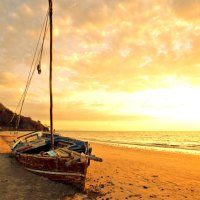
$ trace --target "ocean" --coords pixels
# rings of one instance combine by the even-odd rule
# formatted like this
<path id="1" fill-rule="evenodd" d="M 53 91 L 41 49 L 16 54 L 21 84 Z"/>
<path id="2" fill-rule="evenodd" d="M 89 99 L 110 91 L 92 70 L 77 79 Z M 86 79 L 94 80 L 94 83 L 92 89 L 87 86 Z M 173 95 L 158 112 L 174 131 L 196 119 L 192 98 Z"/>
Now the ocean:
<path id="1" fill-rule="evenodd" d="M 200 154 L 200 132 L 196 131 L 140 131 L 58 131 L 61 135 L 75 138 L 85 140 L 90 142 L 101 143 L 109 145 L 131 148 L 150 149 L 159 151 L 163 151 L 178 152 L 190 154 Z"/>
<path id="2" fill-rule="evenodd" d="M 70 137 L 87 141 L 91 142 L 100 143 L 113 146 L 130 148 L 149 149 L 159 151 L 177 152 L 189 154 L 195 154 L 200 155 L 200 131 L 71 131 L 61 130 L 55 132 L 61 135 Z M 24 134 L 28 132 L 20 132 L 20 134 Z M 7 133 L 11 133 L 8 130 Z"/>

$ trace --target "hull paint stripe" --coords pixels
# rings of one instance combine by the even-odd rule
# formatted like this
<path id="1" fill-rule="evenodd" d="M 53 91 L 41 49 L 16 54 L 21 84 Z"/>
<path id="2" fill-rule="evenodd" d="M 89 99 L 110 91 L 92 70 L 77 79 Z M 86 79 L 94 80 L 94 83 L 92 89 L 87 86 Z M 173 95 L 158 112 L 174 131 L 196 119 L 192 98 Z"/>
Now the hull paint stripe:
<path id="1" fill-rule="evenodd" d="M 36 170 L 28 168 L 26 168 L 27 170 L 37 173 L 44 174 L 55 175 L 59 175 L 72 176 L 76 176 L 85 177 L 85 175 L 78 173 L 73 173 L 59 172 L 48 171 L 40 170 Z"/>

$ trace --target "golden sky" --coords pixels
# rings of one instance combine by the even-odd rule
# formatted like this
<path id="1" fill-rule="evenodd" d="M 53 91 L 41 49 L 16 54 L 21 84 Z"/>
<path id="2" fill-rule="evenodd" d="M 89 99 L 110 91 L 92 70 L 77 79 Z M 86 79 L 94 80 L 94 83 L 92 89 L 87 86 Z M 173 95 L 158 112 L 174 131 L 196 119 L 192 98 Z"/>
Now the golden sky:
<path id="1" fill-rule="evenodd" d="M 56 129 L 85 130 L 200 130 L 200 112 L 200 0 L 83 0 L 55 0 L 54 5 L 53 19 L 54 27 L 54 42 L 53 81 L 54 105 L 54 125 Z M 0 102 L 14 111 L 23 92 L 38 38 L 48 6 L 48 0 L 18 0 L 14 1 L 0 0 L 0 47 Z M 45 42 L 45 48 L 42 63 L 42 75 L 34 75 L 23 110 L 22 114 L 49 124 L 48 69 L 48 44 L 49 35 Z"/>

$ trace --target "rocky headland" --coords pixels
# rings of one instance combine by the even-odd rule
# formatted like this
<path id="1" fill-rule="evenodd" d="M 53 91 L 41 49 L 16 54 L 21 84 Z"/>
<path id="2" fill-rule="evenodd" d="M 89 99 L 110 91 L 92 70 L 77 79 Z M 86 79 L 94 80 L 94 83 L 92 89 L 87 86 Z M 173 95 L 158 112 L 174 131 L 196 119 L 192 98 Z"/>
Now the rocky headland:
<path id="1" fill-rule="evenodd" d="M 18 115 L 13 112 L 7 108 L 1 103 L 0 104 L 0 131 L 13 131 L 15 130 L 17 121 Z M 18 129 L 20 131 L 48 131 L 48 127 L 47 127 L 40 122 L 39 120 L 37 121 L 33 120 L 29 117 L 26 117 L 21 115 Z M 13 119 L 13 120 L 10 119 L 14 118 Z"/>

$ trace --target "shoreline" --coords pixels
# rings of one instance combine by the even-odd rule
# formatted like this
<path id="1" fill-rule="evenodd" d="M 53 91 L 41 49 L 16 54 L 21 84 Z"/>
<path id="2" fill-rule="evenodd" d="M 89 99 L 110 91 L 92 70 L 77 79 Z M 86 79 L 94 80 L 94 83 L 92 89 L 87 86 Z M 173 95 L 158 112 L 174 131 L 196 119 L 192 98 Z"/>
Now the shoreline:
<path id="1" fill-rule="evenodd" d="M 156 143 L 134 143 L 136 142 L 130 143 L 123 143 L 108 141 L 95 140 L 87 138 L 81 138 L 81 137 L 78 139 L 88 141 L 89 143 L 100 144 L 108 146 L 113 146 L 117 148 L 121 148 L 136 149 L 134 150 L 139 149 L 147 151 L 155 151 L 162 152 L 177 153 L 193 155 L 200 155 L 200 149 L 198 144 L 195 148 L 191 146 L 192 145 L 186 146 L 180 144 L 174 145 L 175 144 Z M 11 136 L 15 134 L 15 132 L 11 131 L 0 131 L 0 135 L 4 135 L 6 134 L 11 135 Z M 19 131 L 20 134 L 27 133 L 24 131 Z M 70 136 L 69 134 L 69 137 L 76 139 L 74 136 Z M 61 134 L 61 135 L 66 136 L 65 134 Z M 29 132 L 31 131 L 26 131 Z M 85 131 L 80 131 L 83 132 Z"/>
<path id="2" fill-rule="evenodd" d="M 100 163 L 91 161 L 91 164 L 88 169 L 86 184 L 86 189 L 85 193 L 81 193 L 69 186 L 50 181 L 44 178 L 28 172 L 20 166 L 19 166 L 12 160 L 14 159 L 7 156 L 10 150 L 8 148 L 8 143 L 13 139 L 12 135 L 7 137 L 0 134 L 0 191 L 5 198 L 14 197 L 9 199 L 21 199 L 18 197 L 23 197 L 26 199 L 28 193 L 31 189 L 32 199 L 43 199 L 47 198 L 45 192 L 49 193 L 48 199 L 56 199 L 55 197 L 65 200 L 72 199 L 125 199 L 160 199 L 169 200 L 180 199 L 178 200 L 186 199 L 195 200 L 199 199 L 200 193 L 199 187 L 200 183 L 199 177 L 200 175 L 200 156 L 198 155 L 148 150 L 130 148 L 118 147 L 95 143 L 90 143 L 93 149 L 93 154 L 104 159 L 102 163 Z"/>
<path id="3" fill-rule="evenodd" d="M 184 154 L 189 155 L 193 155 L 200 156 L 200 150 L 191 149 L 183 148 L 163 147 L 158 147 L 149 145 L 137 144 L 127 144 L 111 143 L 110 141 L 110 143 L 95 141 L 89 141 L 89 143 L 98 144 L 108 146 L 119 148 L 131 149 L 135 150 L 139 150 L 161 152 Z"/>

